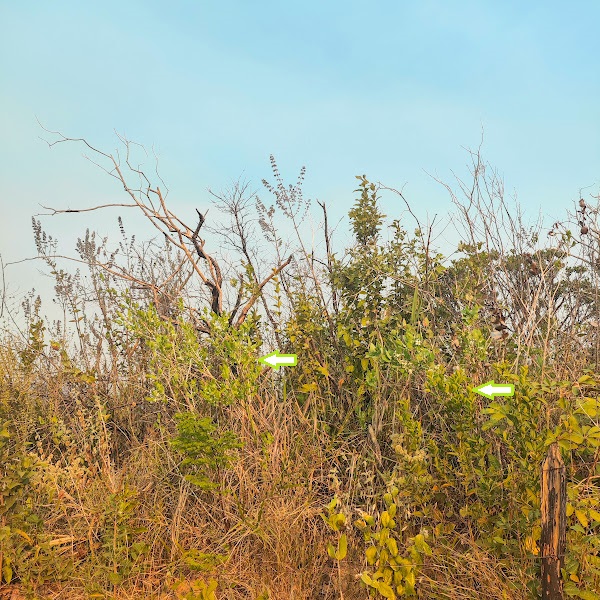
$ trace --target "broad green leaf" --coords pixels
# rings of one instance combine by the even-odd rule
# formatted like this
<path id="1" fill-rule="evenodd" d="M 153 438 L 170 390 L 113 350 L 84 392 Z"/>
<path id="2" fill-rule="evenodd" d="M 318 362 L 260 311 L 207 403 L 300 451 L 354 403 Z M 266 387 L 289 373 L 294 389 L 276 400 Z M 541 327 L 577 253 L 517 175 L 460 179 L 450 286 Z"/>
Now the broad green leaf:
<path id="1" fill-rule="evenodd" d="M 393 538 L 388 538 L 386 542 L 387 547 L 392 557 L 396 557 L 398 554 L 398 546 L 396 540 Z"/>
<path id="2" fill-rule="evenodd" d="M 371 577 L 366 573 L 362 573 L 361 576 L 361 581 L 367 585 L 367 586 L 374 587 L 374 583 Z"/>
<path id="3" fill-rule="evenodd" d="M 121 583 L 123 581 L 123 577 L 120 573 L 116 572 L 112 572 L 108 573 L 108 579 L 113 585 L 117 585 Z"/>
<path id="4" fill-rule="evenodd" d="M 580 510 L 575 510 L 575 515 L 578 520 L 584 528 L 587 528 L 589 524 L 588 518 L 584 512 Z"/>
<path id="5" fill-rule="evenodd" d="M 339 540 L 338 545 L 338 550 L 335 557 L 338 560 L 342 560 L 346 557 L 347 553 L 347 538 L 346 534 L 342 534 Z"/>
<path id="6" fill-rule="evenodd" d="M 583 600 L 600 600 L 600 596 L 598 593 L 587 590 L 579 590 L 578 593 L 579 598 Z"/>
<path id="7" fill-rule="evenodd" d="M 569 432 L 562 435 L 561 438 L 565 440 L 569 441 L 577 445 L 581 444 L 584 440 L 584 436 L 580 433 L 576 432 Z"/>
<path id="8" fill-rule="evenodd" d="M 336 557 L 336 549 L 330 542 L 327 547 L 327 551 L 329 556 L 333 559 L 337 558 Z"/>
<path id="9" fill-rule="evenodd" d="M 591 417 L 596 417 L 598 409 L 597 402 L 596 398 L 584 398 L 582 403 L 575 412 L 581 414 L 585 414 Z"/>
<path id="10" fill-rule="evenodd" d="M 600 522 L 600 512 L 597 511 L 593 509 L 591 509 L 587 512 L 589 512 L 589 516 L 595 521 Z"/>
<path id="11" fill-rule="evenodd" d="M 570 581 L 566 581 L 563 586 L 563 590 L 567 596 L 571 597 L 575 597 L 579 595 L 579 591 L 580 591 L 574 583 Z"/>
<path id="12" fill-rule="evenodd" d="M 586 433 L 586 437 L 590 438 L 591 437 L 597 438 L 600 437 L 600 427 L 596 426 L 592 426 Z"/>
<path id="13" fill-rule="evenodd" d="M 206 590 L 208 594 L 211 594 L 217 589 L 218 583 L 216 580 L 212 579 L 209 582 L 209 583 Z"/>
<path id="14" fill-rule="evenodd" d="M 432 552 L 431 548 L 426 542 L 424 537 L 422 534 L 418 534 L 415 538 L 415 546 L 420 553 L 431 557 Z"/>
<path id="15" fill-rule="evenodd" d="M 384 527 L 391 527 L 392 518 L 391 517 L 387 511 L 384 511 L 381 516 L 381 522 Z"/>
<path id="16" fill-rule="evenodd" d="M 316 368 L 316 370 L 323 374 L 326 377 L 330 376 L 329 375 L 329 370 L 327 366 L 325 364 L 324 366 L 320 366 Z"/>
<path id="17" fill-rule="evenodd" d="M 305 384 L 300 388 L 300 392 L 305 393 L 307 393 L 318 390 L 318 384 L 314 382 L 306 384 Z"/>
<path id="18" fill-rule="evenodd" d="M 338 513 L 335 517 L 335 523 L 338 528 L 343 527 L 346 523 L 346 518 L 344 514 L 342 513 Z"/>
<path id="19" fill-rule="evenodd" d="M 377 589 L 381 595 L 385 598 L 392 600 L 396 598 L 394 591 L 390 585 L 382 581 L 377 583 Z"/>
<path id="20" fill-rule="evenodd" d="M 13 573 L 12 568 L 9 562 L 7 561 L 6 561 L 2 568 L 2 572 L 3 578 L 5 583 L 10 584 L 12 580 Z"/>
<path id="21" fill-rule="evenodd" d="M 31 537 L 25 532 L 19 529 L 13 529 L 14 533 L 18 534 L 30 544 L 33 545 L 33 541 Z"/>

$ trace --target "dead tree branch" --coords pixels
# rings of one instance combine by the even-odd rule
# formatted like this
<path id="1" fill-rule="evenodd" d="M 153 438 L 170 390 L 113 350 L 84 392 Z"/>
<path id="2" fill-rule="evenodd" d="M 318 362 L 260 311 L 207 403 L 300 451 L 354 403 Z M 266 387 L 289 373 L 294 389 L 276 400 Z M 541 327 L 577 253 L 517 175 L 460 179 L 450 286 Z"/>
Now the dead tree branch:
<path id="1" fill-rule="evenodd" d="M 290 256 L 287 260 L 282 263 L 276 268 L 273 269 L 272 273 L 268 276 L 259 284 L 257 289 L 246 303 L 241 311 L 236 323 L 238 327 L 244 322 L 249 312 L 260 296 L 263 288 L 270 280 L 281 272 L 292 260 L 293 256 Z"/>
<path id="2" fill-rule="evenodd" d="M 165 196 L 158 185 L 154 186 L 140 165 L 134 164 L 131 152 L 132 145 L 139 145 L 118 134 L 118 138 L 124 146 L 124 154 L 103 152 L 83 138 L 70 138 L 60 132 L 48 130 L 42 126 L 44 131 L 58 137 L 53 141 L 47 142 L 49 147 L 66 142 L 81 142 L 102 162 L 108 162 L 108 166 L 91 161 L 120 182 L 131 201 L 130 203 L 107 203 L 92 207 L 77 209 L 60 209 L 44 206 L 51 216 L 65 213 L 86 212 L 115 207 L 138 208 L 156 230 L 162 234 L 166 240 L 182 253 L 183 261 L 188 263 L 191 269 L 190 277 L 195 274 L 209 293 L 211 311 L 217 315 L 223 315 L 223 273 L 218 261 L 205 247 L 205 240 L 200 237 L 201 230 L 206 220 L 206 215 L 197 210 L 197 224 L 191 226 L 178 217 L 166 204 Z M 268 282 L 290 263 L 291 258 L 274 268 L 272 273 L 261 282 L 255 280 L 255 290 L 247 301 L 243 304 L 243 286 L 241 286 L 229 320 L 237 326 L 242 324 L 250 310 L 262 295 L 262 290 Z M 100 267 L 112 275 L 125 280 L 137 286 L 147 287 L 157 299 L 161 286 L 170 282 L 170 277 L 162 284 L 150 283 L 132 275 L 122 268 L 97 262 Z M 137 181 L 134 187 L 128 180 L 132 175 Z M 244 247 L 244 254 L 248 259 L 248 251 Z"/>

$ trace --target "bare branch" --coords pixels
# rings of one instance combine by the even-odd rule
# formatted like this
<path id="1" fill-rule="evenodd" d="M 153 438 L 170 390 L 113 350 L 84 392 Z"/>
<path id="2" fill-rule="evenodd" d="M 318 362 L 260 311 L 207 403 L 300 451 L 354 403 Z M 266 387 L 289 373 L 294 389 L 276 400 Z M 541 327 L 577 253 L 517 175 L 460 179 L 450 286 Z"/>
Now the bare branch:
<path id="1" fill-rule="evenodd" d="M 111 203 L 87 208 L 77 209 L 56 209 L 52 207 L 48 207 L 43 205 L 40 205 L 44 210 L 53 211 L 49 213 L 39 213 L 34 216 L 53 216 L 57 214 L 72 213 L 78 213 L 89 212 L 101 209 L 113 207 L 136 207 L 138 204 Z"/>
<path id="2" fill-rule="evenodd" d="M 256 291 L 244 306 L 236 322 L 236 326 L 240 326 L 246 319 L 247 315 L 260 296 L 262 290 L 267 283 L 287 266 L 292 260 L 294 256 L 290 256 L 289 258 L 272 271 L 273 272 L 260 283 Z"/>

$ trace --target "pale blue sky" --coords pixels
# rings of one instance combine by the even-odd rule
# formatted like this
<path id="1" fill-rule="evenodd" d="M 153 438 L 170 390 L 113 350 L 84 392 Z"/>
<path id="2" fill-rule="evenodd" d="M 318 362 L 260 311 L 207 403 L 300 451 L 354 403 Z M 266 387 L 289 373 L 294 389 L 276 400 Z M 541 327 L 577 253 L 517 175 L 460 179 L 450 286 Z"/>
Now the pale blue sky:
<path id="1" fill-rule="evenodd" d="M 1 0 L 0 5 L 0 196 L 2 204 L 0 251 L 5 262 L 34 255 L 30 219 L 40 203 L 73 207 L 122 198 L 122 191 L 81 157 L 82 149 L 59 146 L 50 150 L 40 139 L 36 116 L 49 128 L 84 137 L 109 152 L 116 147 L 113 129 L 158 150 L 174 209 L 183 213 L 208 205 L 207 187 L 220 189 L 242 174 L 259 188 L 261 178 L 270 176 L 268 154 L 275 154 L 285 177 L 294 182 L 301 165 L 307 165 L 306 194 L 327 201 L 339 218 L 351 207 L 358 172 L 404 190 L 421 215 L 445 214 L 452 208 L 447 194 L 426 172 L 451 180 L 451 170 L 465 176 L 468 157 L 463 147 L 476 148 L 485 129 L 484 153 L 529 212 L 559 219 L 586 185 L 596 194 L 600 165 L 600 39 L 596 31 L 600 18 L 599 2 L 397 1 L 210 2 L 174 1 L 33 2 Z M 87 220 L 65 217 L 44 220 L 47 228 L 65 240 L 65 250 L 73 252 L 68 238 L 84 232 Z M 6 273 L 14 289 L 24 290 L 36 283 L 36 272 L 21 266 Z M 87 222 L 114 233 L 114 215 Z M 393 218 L 403 210 L 391 197 L 384 200 L 384 211 Z"/>

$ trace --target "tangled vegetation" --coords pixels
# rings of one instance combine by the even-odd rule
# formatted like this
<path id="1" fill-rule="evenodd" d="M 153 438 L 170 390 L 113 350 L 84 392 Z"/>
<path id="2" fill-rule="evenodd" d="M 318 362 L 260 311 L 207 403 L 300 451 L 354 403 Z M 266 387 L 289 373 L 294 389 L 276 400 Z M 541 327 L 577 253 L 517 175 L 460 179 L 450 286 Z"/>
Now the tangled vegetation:
<path id="1" fill-rule="evenodd" d="M 26 331 L 4 330 L 0 346 L 0 580 L 5 588 L 30 598 L 327 599 L 405 598 L 522 600 L 539 597 L 540 465 L 551 442 L 558 442 L 568 469 L 567 550 L 562 574 L 567 597 L 600 600 L 600 437 L 598 395 L 600 388 L 600 237 L 595 200 L 581 200 L 573 217 L 554 224 L 550 232 L 525 227 L 503 197 L 502 182 L 473 153 L 473 181 L 450 189 L 464 238 L 448 259 L 435 248 L 435 228 L 412 222 L 414 215 L 401 193 L 358 176 L 356 199 L 349 215 L 354 241 L 346 251 L 336 250 L 325 204 L 319 203 L 320 243 L 306 227 L 315 208 L 302 197 L 302 173 L 296 185 L 285 186 L 273 160 L 275 183 L 264 182 L 272 205 L 240 184 L 213 199 L 227 222 L 214 225 L 213 239 L 221 241 L 219 258 L 199 236 L 211 223 L 198 211 L 198 221 L 189 227 L 171 211 L 163 194 L 130 162 L 128 141 L 125 162 L 91 148 L 124 187 L 132 202 L 162 234 L 164 245 L 127 238 L 121 218 L 122 242 L 114 249 L 89 230 L 77 245 L 79 270 L 63 269 L 53 240 L 34 219 L 36 249 L 54 277 L 57 302 L 66 318 L 47 323 L 35 294 L 25 303 Z M 515 396 L 488 401 L 472 391 L 473 386 L 492 380 L 514 384 Z M 257 359 L 275 349 L 299 355 L 297 367 L 272 370 Z M 390 222 L 378 206 L 379 193 L 394 193 L 407 209 Z"/>

